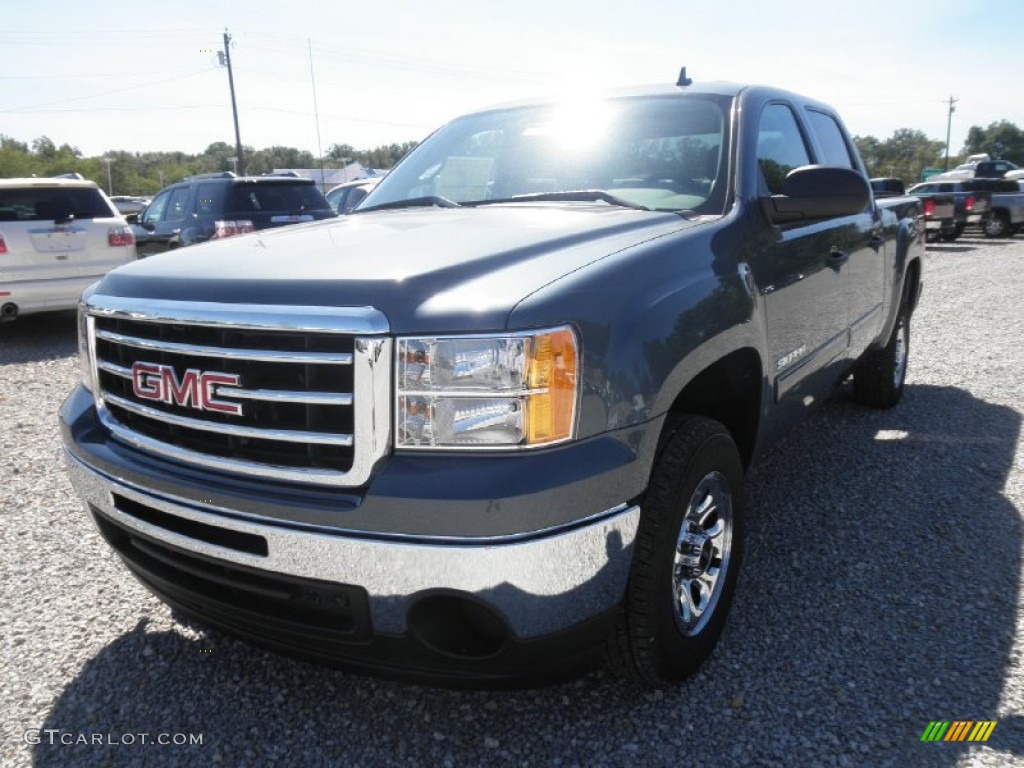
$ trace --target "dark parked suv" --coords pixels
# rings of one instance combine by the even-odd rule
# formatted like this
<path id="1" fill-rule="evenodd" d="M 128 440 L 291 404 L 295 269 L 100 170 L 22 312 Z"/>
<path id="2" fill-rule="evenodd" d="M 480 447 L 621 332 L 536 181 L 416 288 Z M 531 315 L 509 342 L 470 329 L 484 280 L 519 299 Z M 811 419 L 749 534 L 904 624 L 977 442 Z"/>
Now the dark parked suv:
<path id="1" fill-rule="evenodd" d="M 222 238 L 268 228 L 332 217 L 336 215 L 313 180 L 290 176 L 239 177 L 230 172 L 189 177 L 162 190 L 138 217 L 135 229 L 139 257 L 214 239 Z"/>

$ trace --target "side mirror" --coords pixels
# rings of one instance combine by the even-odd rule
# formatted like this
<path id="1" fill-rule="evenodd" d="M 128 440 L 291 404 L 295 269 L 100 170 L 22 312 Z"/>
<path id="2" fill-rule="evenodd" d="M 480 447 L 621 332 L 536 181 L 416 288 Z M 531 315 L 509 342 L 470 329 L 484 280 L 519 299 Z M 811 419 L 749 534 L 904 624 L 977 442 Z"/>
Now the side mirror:
<path id="1" fill-rule="evenodd" d="M 762 199 L 762 204 L 773 225 L 803 220 L 825 219 L 852 215 L 863 212 L 868 208 L 871 200 L 871 191 L 867 180 L 858 172 L 848 168 L 812 165 L 796 168 L 787 175 L 783 187 L 783 194 Z"/>
<path id="2" fill-rule="evenodd" d="M 139 213 L 136 212 L 125 215 L 125 221 L 129 224 L 139 225 Z"/>

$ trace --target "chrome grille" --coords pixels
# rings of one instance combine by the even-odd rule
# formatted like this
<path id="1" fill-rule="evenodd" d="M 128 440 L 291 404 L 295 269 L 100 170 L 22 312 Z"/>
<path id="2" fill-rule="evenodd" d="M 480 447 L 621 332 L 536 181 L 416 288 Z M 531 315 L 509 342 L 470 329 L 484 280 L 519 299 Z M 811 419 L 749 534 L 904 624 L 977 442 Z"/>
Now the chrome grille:
<path id="1" fill-rule="evenodd" d="M 294 308 L 170 302 L 136 302 L 93 295 L 84 306 L 94 369 L 94 392 L 101 419 L 114 436 L 142 450 L 213 469 L 301 482 L 354 486 L 363 484 L 389 445 L 390 341 L 379 334 L 387 330 L 383 315 L 373 309 Z"/>

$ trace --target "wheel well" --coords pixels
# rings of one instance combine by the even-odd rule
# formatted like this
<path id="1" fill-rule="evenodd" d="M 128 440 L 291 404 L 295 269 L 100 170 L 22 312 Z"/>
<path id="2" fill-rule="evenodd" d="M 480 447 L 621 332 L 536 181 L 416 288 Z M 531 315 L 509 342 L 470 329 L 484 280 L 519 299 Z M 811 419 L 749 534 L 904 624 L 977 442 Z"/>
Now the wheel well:
<path id="1" fill-rule="evenodd" d="M 745 348 L 732 353 L 714 363 L 692 379 L 674 401 L 670 409 L 673 413 L 700 415 L 715 419 L 728 429 L 739 450 L 745 466 L 749 465 L 755 446 L 761 408 L 762 386 L 762 372 L 760 358 L 755 349 Z"/>

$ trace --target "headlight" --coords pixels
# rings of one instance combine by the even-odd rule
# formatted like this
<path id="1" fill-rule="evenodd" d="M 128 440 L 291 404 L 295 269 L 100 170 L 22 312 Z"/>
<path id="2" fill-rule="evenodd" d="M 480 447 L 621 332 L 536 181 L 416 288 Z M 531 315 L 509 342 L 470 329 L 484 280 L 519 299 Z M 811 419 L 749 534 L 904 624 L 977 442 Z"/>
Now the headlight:
<path id="1" fill-rule="evenodd" d="M 78 307 L 78 347 L 82 385 L 91 392 L 95 390 L 94 375 L 94 370 L 91 357 L 91 348 L 89 330 L 89 320 L 84 308 L 84 304 L 80 303 Z"/>
<path id="2" fill-rule="evenodd" d="M 485 336 L 422 337 L 397 340 L 397 365 L 396 448 L 506 448 L 543 446 L 572 438 L 574 430 L 579 378 L 577 340 L 572 330 L 565 327 L 543 331 Z"/>

